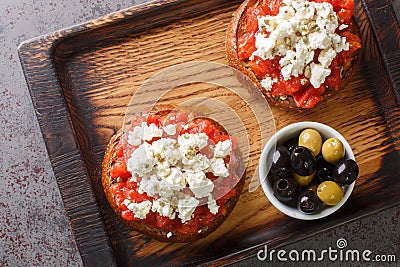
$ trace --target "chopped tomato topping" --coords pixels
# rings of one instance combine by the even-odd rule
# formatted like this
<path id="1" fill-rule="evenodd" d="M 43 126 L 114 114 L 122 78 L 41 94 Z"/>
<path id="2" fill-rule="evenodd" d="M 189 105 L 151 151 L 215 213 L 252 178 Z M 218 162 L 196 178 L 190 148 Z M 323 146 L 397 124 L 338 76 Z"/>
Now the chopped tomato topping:
<path id="1" fill-rule="evenodd" d="M 126 163 L 124 157 L 119 157 L 116 161 L 112 166 L 110 170 L 110 174 L 112 178 L 117 178 L 119 177 L 123 179 L 124 180 L 131 177 L 131 174 L 127 169 Z"/>
<path id="2" fill-rule="evenodd" d="M 118 182 L 120 183 L 115 183 L 111 185 L 111 191 L 114 195 L 116 194 L 125 187 L 125 182 Z"/>
<path id="3" fill-rule="evenodd" d="M 282 1 L 283 0 L 264 0 L 262 5 L 261 6 L 266 13 L 270 15 L 275 16 L 279 13 L 279 9 L 281 5 Z"/>
<path id="4" fill-rule="evenodd" d="M 344 37 L 345 37 L 347 42 L 349 42 L 349 52 L 353 52 L 361 48 L 362 47 L 360 37 L 348 31 L 346 31 L 339 34 Z"/>
<path id="5" fill-rule="evenodd" d="M 123 143 L 122 142 L 118 142 L 116 146 L 115 145 L 115 150 L 117 157 L 123 157 L 124 155 L 123 147 Z"/>
<path id="6" fill-rule="evenodd" d="M 125 197 L 133 202 L 138 202 L 138 203 L 151 199 L 146 195 L 148 194 L 144 193 L 140 194 L 136 189 L 127 189 L 125 192 Z"/>
<path id="7" fill-rule="evenodd" d="M 123 210 L 127 210 L 127 208 L 125 204 L 123 203 L 126 197 L 125 196 L 124 192 L 122 190 L 118 192 L 119 193 L 114 194 L 114 196 L 117 206 Z"/>
<path id="8" fill-rule="evenodd" d="M 332 5 L 334 9 L 336 12 L 340 10 L 340 9 L 353 10 L 354 10 L 354 0 L 333 0 L 329 1 Z"/>
<path id="9" fill-rule="evenodd" d="M 133 212 L 129 210 L 125 210 L 121 212 L 121 215 L 123 219 L 131 221 L 137 221 L 141 219 L 135 217 Z"/>
<path id="10" fill-rule="evenodd" d="M 246 32 L 245 34 L 238 38 L 238 56 L 240 60 L 248 59 L 256 49 L 255 44 L 255 35 L 249 32 Z"/>
<path id="11" fill-rule="evenodd" d="M 148 119 L 144 116 L 137 116 L 131 119 L 131 124 L 132 128 L 135 126 L 139 126 L 143 123 L 141 122 L 146 122 L 147 120 Z"/>
<path id="12" fill-rule="evenodd" d="M 147 118 L 147 123 L 148 125 L 153 124 L 154 124 L 158 127 L 162 126 L 161 125 L 161 120 L 160 116 L 156 114 L 150 113 Z"/>
<path id="13" fill-rule="evenodd" d="M 297 106 L 305 108 L 311 108 L 315 106 L 315 105 L 323 99 L 316 89 L 311 86 L 309 87 L 304 89 L 293 94 L 294 100 Z"/>
<path id="14" fill-rule="evenodd" d="M 259 7 L 249 7 L 246 12 L 247 14 L 248 19 L 246 25 L 246 31 L 249 32 L 256 32 L 258 29 L 258 18 L 267 14 L 263 8 Z"/>
<path id="15" fill-rule="evenodd" d="M 353 12 L 352 10 L 344 9 L 339 9 L 341 10 L 337 11 L 337 15 L 338 15 L 341 22 L 344 23 L 348 23 L 351 19 L 352 15 L 353 17 Z"/>
<path id="16" fill-rule="evenodd" d="M 197 133 L 204 133 L 215 143 L 219 142 L 220 135 L 219 130 L 208 120 L 200 119 L 196 119 L 189 123 L 187 128 L 182 130 L 182 133 L 188 133 L 192 134 Z"/>
<path id="17" fill-rule="evenodd" d="M 339 33 L 341 36 L 345 37 L 347 42 L 349 42 L 349 50 L 340 52 L 337 57 L 338 63 L 339 64 L 340 64 L 345 68 L 351 64 L 352 56 L 354 52 L 362 47 L 360 38 L 358 36 L 347 31 Z"/>
<path id="18" fill-rule="evenodd" d="M 259 57 L 256 56 L 254 59 L 248 62 L 249 67 L 262 79 L 264 79 L 266 75 L 266 74 L 270 73 L 274 66 L 273 61 L 271 60 L 264 60 Z"/>
<path id="19" fill-rule="evenodd" d="M 163 118 L 163 125 L 165 126 L 171 124 L 185 123 L 186 122 L 189 120 L 189 114 L 185 112 L 171 112 Z"/>
<path id="20" fill-rule="evenodd" d="M 165 216 L 159 215 L 161 214 L 156 213 L 155 218 L 156 216 L 156 222 L 158 227 L 161 228 L 166 228 L 167 225 L 171 223 L 171 219 Z"/>

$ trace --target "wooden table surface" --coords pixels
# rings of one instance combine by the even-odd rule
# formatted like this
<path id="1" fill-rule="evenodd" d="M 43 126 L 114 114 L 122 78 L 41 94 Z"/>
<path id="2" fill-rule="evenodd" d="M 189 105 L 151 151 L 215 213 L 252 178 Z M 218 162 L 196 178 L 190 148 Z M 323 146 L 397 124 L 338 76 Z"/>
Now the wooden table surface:
<path id="1" fill-rule="evenodd" d="M 17 47 L 24 40 L 98 17 L 133 5 L 147 2 L 146 0 L 134 1 L 121 0 L 117 2 L 109 0 L 100 1 L 90 0 L 41 0 L 25 0 L 13 1 L 1 0 L 0 5 L 0 83 L 0 152 L 0 245 L 0 266 L 82 266 L 82 262 L 68 223 L 63 204 L 47 154 L 18 58 Z M 400 244 L 400 207 L 397 206 L 341 226 L 328 230 L 323 233 L 284 247 L 285 251 L 334 247 L 339 238 L 346 238 L 349 248 L 363 250 L 368 249 L 378 254 L 396 254 L 397 264 L 400 260 L 399 248 Z M 254 257 L 236 264 L 236 266 L 259 266 L 266 264 Z M 393 5 L 400 16 L 400 0 L 394 0 Z M 273 262 L 278 265 L 293 266 L 301 264 L 294 262 L 285 263 Z M 338 266 L 349 266 L 344 262 L 334 262 Z"/>

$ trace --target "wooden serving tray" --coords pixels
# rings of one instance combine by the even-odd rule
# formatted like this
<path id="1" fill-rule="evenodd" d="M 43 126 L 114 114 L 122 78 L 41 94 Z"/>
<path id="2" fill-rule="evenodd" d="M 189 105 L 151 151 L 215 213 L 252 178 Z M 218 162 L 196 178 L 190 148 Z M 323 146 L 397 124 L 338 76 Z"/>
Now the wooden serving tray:
<path id="1" fill-rule="evenodd" d="M 173 244 L 154 241 L 126 228 L 118 219 L 108 204 L 101 187 L 101 164 L 107 142 L 122 125 L 126 106 L 137 88 L 147 79 L 164 68 L 180 63 L 198 60 L 226 63 L 224 48 L 225 32 L 232 14 L 242 1 L 202 0 L 164 0 L 130 8 L 95 20 L 24 42 L 19 48 L 20 57 L 34 106 L 65 207 L 84 264 L 88 266 L 123 266 L 140 265 L 144 266 L 165 265 L 227 264 L 254 255 L 265 243 L 272 249 L 301 239 L 333 227 L 400 203 L 399 179 L 400 175 L 400 124 L 399 118 L 400 82 L 400 29 L 390 1 L 361 0 L 356 3 L 356 19 L 361 29 L 364 49 L 362 63 L 351 83 L 332 99 L 309 111 L 301 112 L 272 108 L 277 130 L 293 122 L 308 120 L 326 123 L 341 132 L 353 148 L 360 170 L 360 175 L 349 201 L 334 215 L 315 221 L 299 221 L 283 215 L 270 204 L 259 186 L 253 193 L 246 186 L 235 209 L 219 229 L 207 238 L 189 244 Z M 260 150 L 250 152 L 247 181 L 256 172 Z M 170 97 L 170 102 L 179 99 L 178 95 Z"/>

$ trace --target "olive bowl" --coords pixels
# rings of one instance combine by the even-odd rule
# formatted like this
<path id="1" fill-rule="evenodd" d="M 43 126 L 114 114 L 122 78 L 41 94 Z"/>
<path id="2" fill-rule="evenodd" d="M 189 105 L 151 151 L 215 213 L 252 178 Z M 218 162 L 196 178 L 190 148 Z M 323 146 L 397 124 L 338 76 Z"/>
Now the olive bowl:
<path id="1" fill-rule="evenodd" d="M 305 214 L 296 207 L 293 207 L 281 202 L 274 196 L 273 187 L 267 176 L 271 166 L 271 160 L 278 144 L 282 144 L 289 140 L 298 136 L 305 129 L 311 128 L 317 130 L 320 134 L 323 140 L 333 137 L 338 138 L 343 144 L 345 151 L 344 159 L 351 159 L 355 160 L 353 152 L 349 144 L 343 136 L 337 131 L 329 126 L 321 123 L 305 121 L 291 124 L 277 131 L 268 141 L 264 147 L 261 154 L 258 169 L 259 167 L 259 175 L 262 188 L 266 196 L 273 206 L 288 216 L 302 220 L 311 220 L 323 218 L 333 213 L 343 206 L 350 196 L 354 186 L 355 182 L 343 187 L 344 191 L 343 199 L 336 206 L 328 206 L 324 205 L 322 209 L 318 213 L 312 214 Z"/>

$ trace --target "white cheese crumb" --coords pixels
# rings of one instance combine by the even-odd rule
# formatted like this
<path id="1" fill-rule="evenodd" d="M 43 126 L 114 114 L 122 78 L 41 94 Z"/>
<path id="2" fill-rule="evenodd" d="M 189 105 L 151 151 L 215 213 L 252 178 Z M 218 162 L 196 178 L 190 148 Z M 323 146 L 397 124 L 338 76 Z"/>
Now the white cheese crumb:
<path id="1" fill-rule="evenodd" d="M 278 81 L 275 77 L 273 80 L 271 77 L 266 77 L 262 80 L 261 81 L 261 86 L 267 90 L 268 91 L 272 90 L 273 84 L 277 82 Z"/>
<path id="2" fill-rule="evenodd" d="M 180 190 L 186 187 L 186 178 L 184 174 L 183 174 L 181 170 L 175 167 L 173 167 L 170 169 L 170 173 L 166 178 L 165 176 L 164 180 L 172 185 L 175 190 Z"/>
<path id="3" fill-rule="evenodd" d="M 232 147 L 232 141 L 229 139 L 221 142 L 219 142 L 215 145 L 214 152 L 214 157 L 221 157 L 223 158 L 227 156 L 231 153 Z"/>
<path id="4" fill-rule="evenodd" d="M 182 152 L 180 153 L 183 154 L 187 151 L 198 151 L 207 146 L 208 142 L 208 137 L 205 133 L 191 134 L 186 133 L 178 137 L 179 148 Z"/>
<path id="5" fill-rule="evenodd" d="M 128 199 L 125 199 L 123 202 L 124 205 L 127 206 L 132 202 Z"/>
<path id="6" fill-rule="evenodd" d="M 158 179 L 156 175 L 151 175 L 149 176 L 147 175 L 142 177 L 140 182 L 138 192 L 141 194 L 145 192 L 146 193 L 150 196 L 153 197 L 160 192 L 160 185 Z"/>
<path id="7" fill-rule="evenodd" d="M 168 232 L 167 234 L 167 238 L 171 238 L 173 234 L 172 232 Z"/>
<path id="8" fill-rule="evenodd" d="M 198 206 L 199 202 L 200 201 L 193 197 L 191 197 L 183 193 L 181 193 L 179 198 L 177 208 L 178 212 L 178 216 L 181 220 L 183 224 L 184 223 L 192 218 L 193 213 L 196 207 Z"/>
<path id="9" fill-rule="evenodd" d="M 146 152 L 150 150 L 150 146 L 148 143 L 144 143 L 138 147 L 131 155 L 127 162 L 127 170 L 134 174 L 132 175 L 137 174 L 141 177 L 142 177 L 148 173 L 151 172 L 155 162 L 152 158 L 148 157 L 148 153 Z"/>
<path id="10" fill-rule="evenodd" d="M 226 167 L 223 158 L 215 158 L 211 163 L 210 169 L 211 167 L 211 171 L 215 176 L 224 177 L 228 177 L 229 175 L 229 171 Z"/>
<path id="11" fill-rule="evenodd" d="M 343 30 L 349 27 L 348 26 L 347 24 L 342 24 L 339 26 L 339 30 Z"/>
<path id="12" fill-rule="evenodd" d="M 336 51 L 332 48 L 327 48 L 329 49 L 322 50 L 319 55 L 318 58 L 318 60 L 324 68 L 328 68 L 330 65 L 332 61 L 336 56 L 337 55 Z"/>
<path id="13" fill-rule="evenodd" d="M 176 215 L 176 214 L 174 211 L 173 207 L 171 206 L 169 202 L 161 200 L 162 199 L 156 199 L 158 200 L 154 200 L 152 206 L 151 210 L 154 212 L 158 212 L 161 216 L 169 217 L 167 218 L 174 219 Z"/>
<path id="14" fill-rule="evenodd" d="M 219 209 L 219 206 L 217 204 L 215 198 L 214 200 L 211 194 L 209 194 L 208 197 L 208 207 L 211 213 L 213 214 L 217 214 Z"/>
<path id="15" fill-rule="evenodd" d="M 150 210 L 152 206 L 152 204 L 150 201 L 146 200 L 145 201 L 138 203 L 130 203 L 127 207 L 128 209 L 134 213 L 134 217 L 142 219 L 146 218 L 146 217 Z"/>
<path id="16" fill-rule="evenodd" d="M 159 128 L 153 123 L 148 126 L 146 125 L 148 124 L 144 123 L 142 124 L 143 130 L 143 140 L 150 141 L 155 137 L 161 137 L 163 133 L 162 129 Z"/>
<path id="17" fill-rule="evenodd" d="M 133 131 L 130 131 L 128 134 L 128 143 L 134 146 L 138 146 L 142 143 L 143 133 L 143 128 L 140 126 L 135 126 Z"/>
<path id="18" fill-rule="evenodd" d="M 197 198 L 200 198 L 208 196 L 213 190 L 214 189 L 214 185 L 210 179 L 208 179 L 203 171 L 200 171 L 196 172 L 186 172 L 186 179 L 192 192 L 194 193 Z"/>
<path id="19" fill-rule="evenodd" d="M 311 75 L 310 82 L 313 86 L 315 88 L 319 88 L 324 81 L 326 77 L 330 75 L 331 71 L 329 68 L 325 68 L 320 64 L 311 63 L 310 68 L 311 66 Z"/>
<path id="20" fill-rule="evenodd" d="M 176 125 L 174 124 L 170 124 L 164 127 L 164 131 L 169 135 L 175 135 L 176 133 Z"/>

